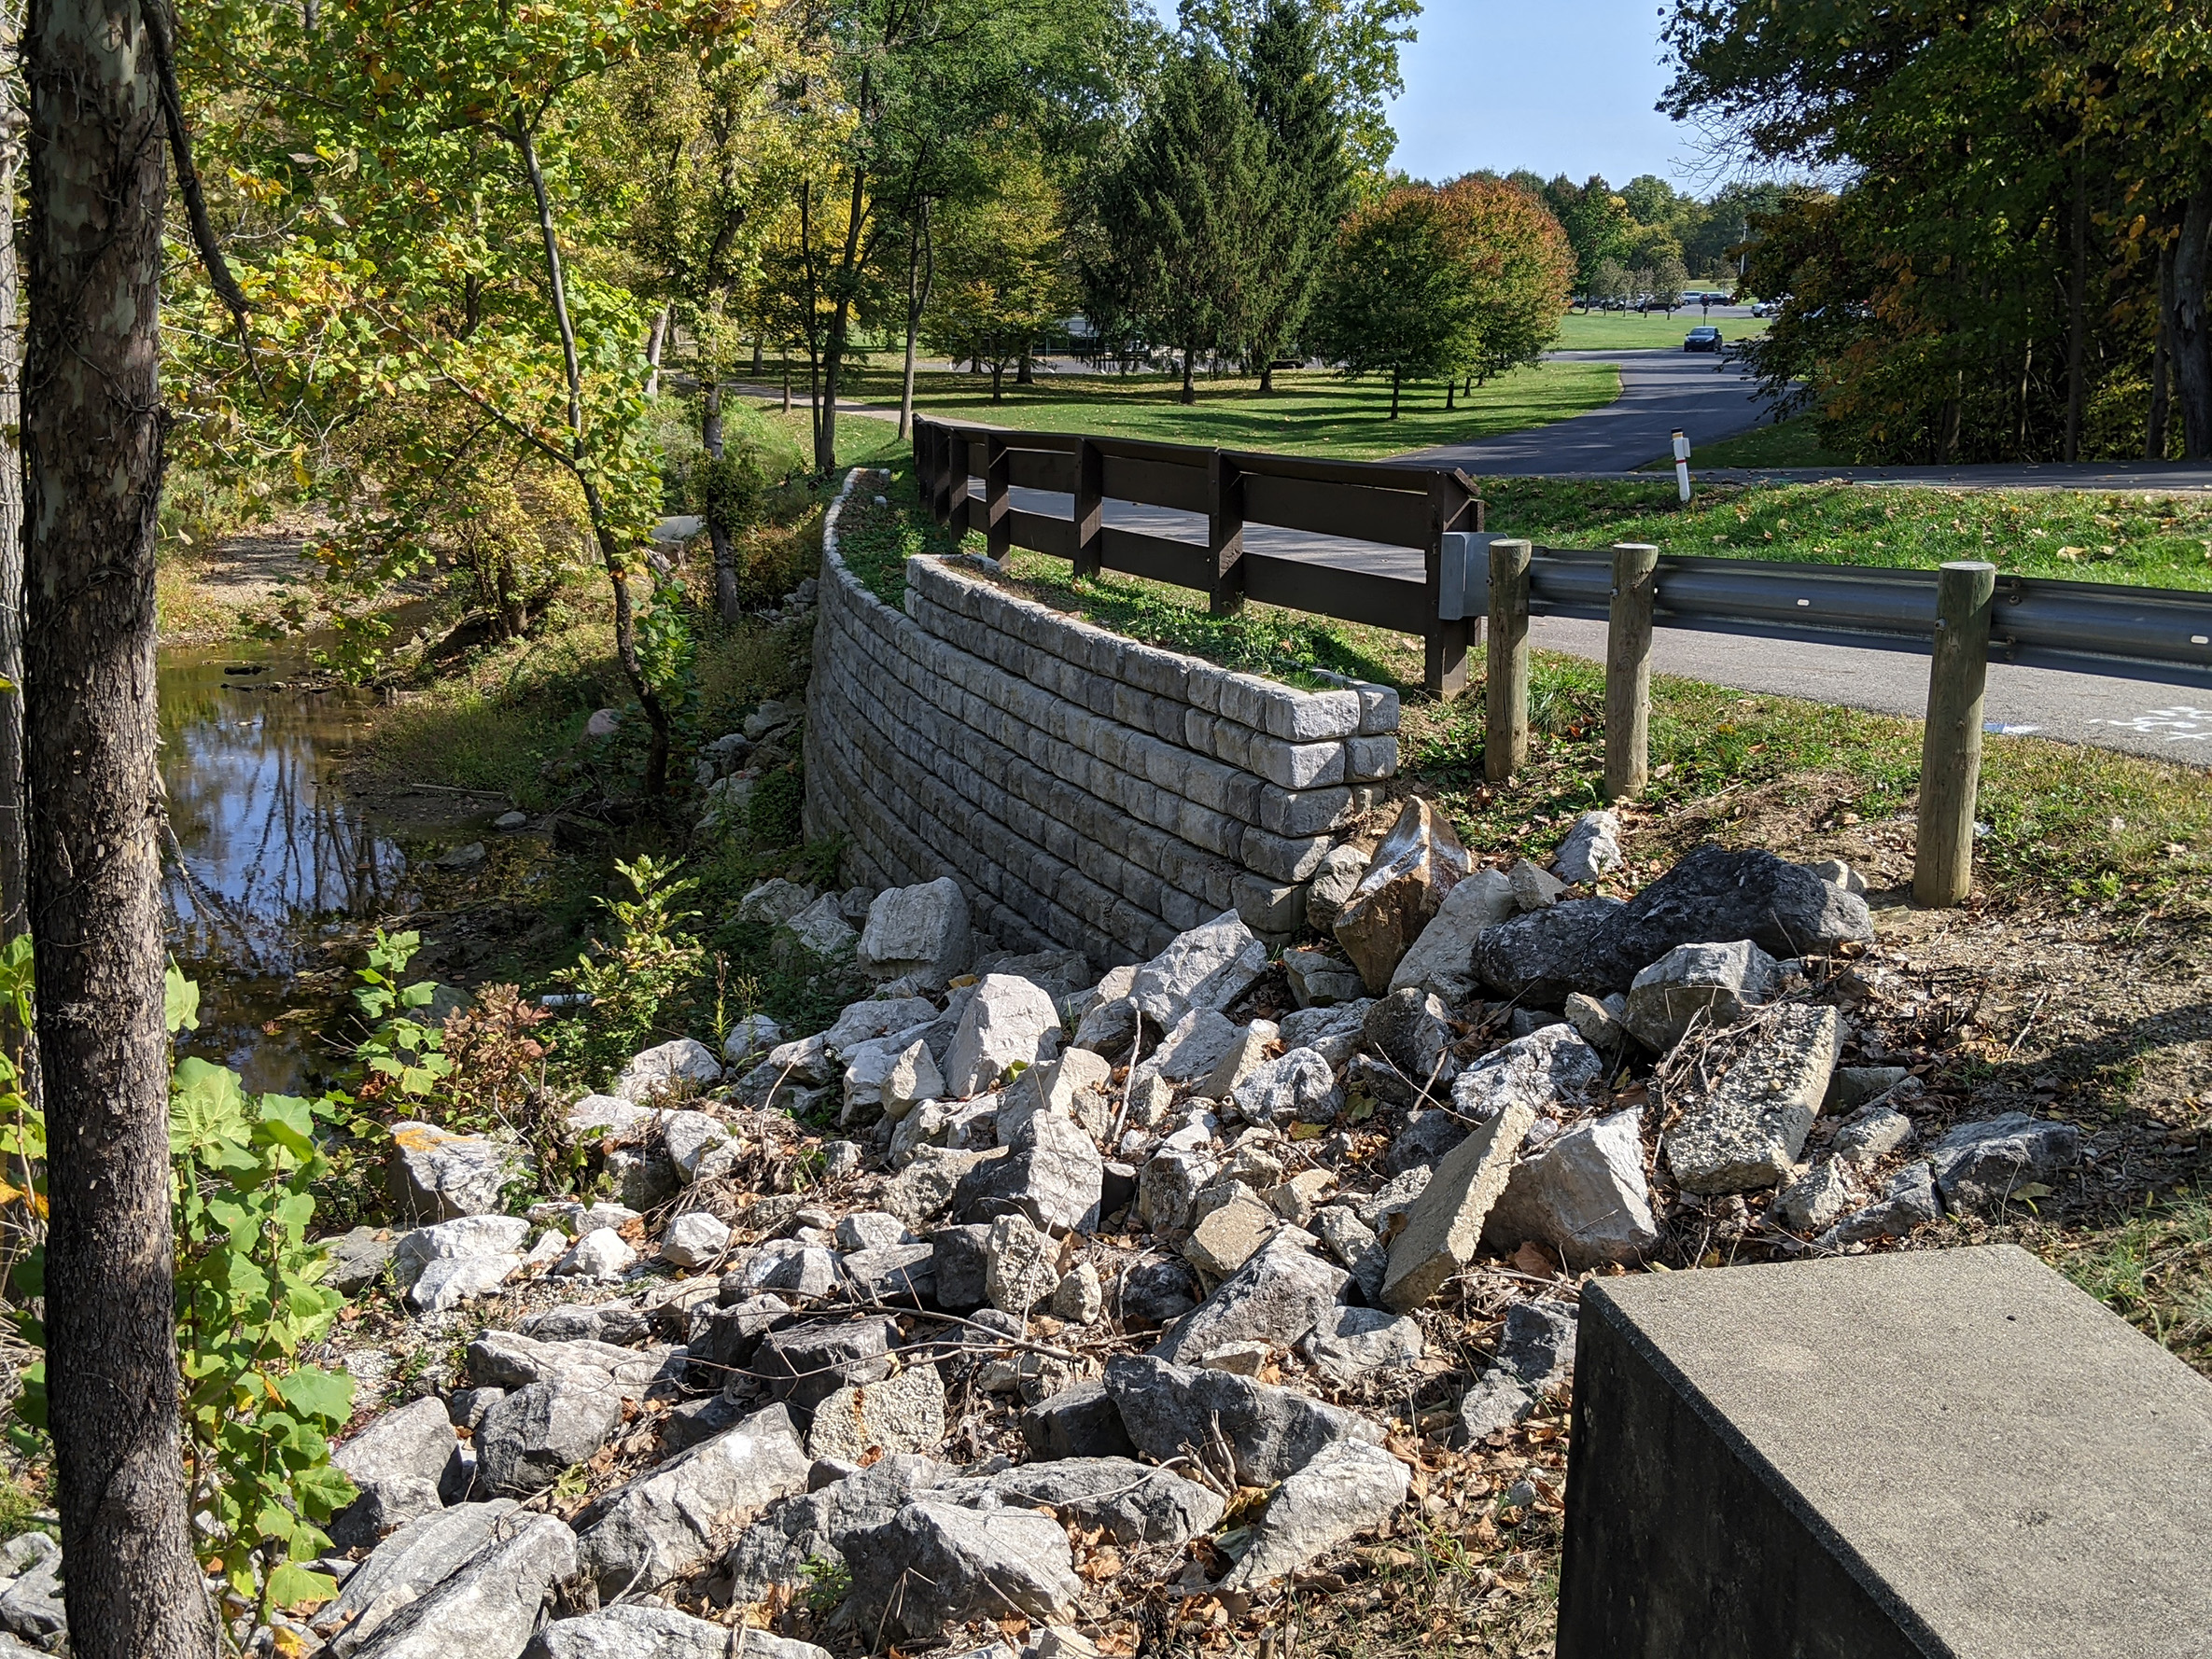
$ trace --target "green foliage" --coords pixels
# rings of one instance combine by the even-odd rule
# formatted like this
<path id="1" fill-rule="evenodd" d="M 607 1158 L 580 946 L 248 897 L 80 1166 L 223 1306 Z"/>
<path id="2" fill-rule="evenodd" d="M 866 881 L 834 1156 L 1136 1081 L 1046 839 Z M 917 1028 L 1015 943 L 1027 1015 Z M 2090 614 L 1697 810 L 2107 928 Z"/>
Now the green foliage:
<path id="1" fill-rule="evenodd" d="M 707 955 L 687 926 L 700 913 L 678 908 L 695 889 L 696 882 L 677 876 L 677 865 L 646 854 L 614 867 L 632 891 L 629 899 L 595 898 L 613 921 L 611 944 L 595 937 L 576 965 L 554 975 L 556 981 L 588 996 L 592 1002 L 578 1014 L 554 1022 L 548 1029 L 563 1071 L 593 1082 L 643 1047 L 675 1034 L 665 1026 L 687 1008 Z"/>
<path id="2" fill-rule="evenodd" d="M 452 1062 L 443 1053 L 442 1023 L 415 1017 L 415 1011 L 427 1009 L 436 994 L 435 983 L 399 983 L 408 964 L 422 943 L 419 933 L 409 931 L 391 936 L 379 927 L 374 933 L 365 966 L 356 972 L 361 983 L 355 993 L 356 1002 L 371 1027 L 354 1050 L 370 1077 L 361 1092 L 365 1099 L 375 1100 L 396 1095 L 403 1102 L 423 1102 L 453 1071 Z"/>
<path id="3" fill-rule="evenodd" d="M 315 1206 L 310 1188 L 328 1169 L 317 1141 L 317 1122 L 336 1116 L 337 1102 L 246 1094 L 235 1071 L 189 1056 L 176 1064 L 172 1076 L 169 1136 L 175 1183 L 175 1284 L 183 1429 L 191 1503 L 212 1522 L 193 1533 L 203 1560 L 219 1561 L 232 1589 L 262 1610 L 328 1600 L 336 1583 L 306 1565 L 329 1551 L 323 1525 L 357 1494 L 329 1460 L 329 1438 L 353 1415 L 351 1378 L 300 1360 L 301 1349 L 324 1337 L 345 1298 L 321 1284 L 325 1254 L 308 1241 Z M 10 1058 L 0 1094 L 0 1143 L 35 1194 L 43 1191 L 44 1125 L 18 1089 Z M 21 1455 L 41 1454 L 49 1404 L 42 1359 L 25 1369 L 9 1436 Z M 0 990 L 27 1020 L 32 973 L 30 941 L 20 937 L 0 953 Z M 172 967 L 163 997 L 171 1034 L 197 1025 L 198 989 Z M 43 1290 L 43 1248 L 17 1261 L 11 1281 L 22 1310 Z M 25 1311 L 17 1312 L 17 1329 L 35 1346 L 43 1345 L 43 1327 Z M 10 1187 L 7 1203 L 25 1197 Z"/>
<path id="4" fill-rule="evenodd" d="M 693 497 L 695 508 L 707 523 L 732 533 L 752 523 L 762 509 L 769 481 L 766 465 L 758 445 L 744 437 L 732 441 L 726 439 L 722 455 L 703 457 L 693 474 Z"/>
<path id="5" fill-rule="evenodd" d="M 1477 325 L 1477 296 L 1456 255 L 1454 226 L 1442 193 L 1423 188 L 1405 188 L 1356 216 L 1344 233 L 1316 315 L 1316 331 L 1327 354 L 1352 375 L 1380 373 L 1391 382 L 1391 418 L 1397 418 L 1403 383 L 1457 370 L 1464 340 Z"/>
<path id="6" fill-rule="evenodd" d="M 804 777 L 801 766 L 794 762 L 762 775 L 756 782 L 747 807 L 747 828 L 753 846 L 760 848 L 788 847 L 798 843 L 802 835 L 802 809 L 804 802 Z"/>
<path id="7" fill-rule="evenodd" d="M 1234 63 L 1260 65 L 1281 42 L 1268 39 L 1270 27 L 1281 28 L 1289 13 L 1311 45 L 1314 75 L 1334 116 L 1345 131 L 1348 158 L 1370 191 L 1380 188 L 1397 141 L 1387 117 L 1388 104 L 1405 91 L 1398 63 L 1401 48 L 1418 39 L 1413 24 L 1422 11 L 1419 0 L 1179 0 L 1178 16 L 1183 28 L 1210 42 Z"/>
<path id="8" fill-rule="evenodd" d="M 637 623 L 637 652 L 646 682 L 653 689 L 673 718 L 683 719 L 697 706 L 697 645 L 690 623 L 688 597 L 679 577 L 672 572 L 656 582 L 651 604 Z"/>

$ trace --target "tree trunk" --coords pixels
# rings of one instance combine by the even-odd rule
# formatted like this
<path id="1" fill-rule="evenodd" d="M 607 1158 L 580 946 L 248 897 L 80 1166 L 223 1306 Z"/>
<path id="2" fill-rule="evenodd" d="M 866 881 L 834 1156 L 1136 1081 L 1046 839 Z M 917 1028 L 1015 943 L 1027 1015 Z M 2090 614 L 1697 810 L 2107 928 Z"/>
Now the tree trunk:
<path id="1" fill-rule="evenodd" d="M 1002 388 L 1004 366 L 1004 359 L 994 359 L 991 365 L 992 393 L 992 403 L 997 404 L 1002 402 Z"/>
<path id="2" fill-rule="evenodd" d="M 782 412 L 787 415 L 791 411 L 792 382 L 789 354 L 788 342 L 780 353 L 782 386 Z"/>
<path id="3" fill-rule="evenodd" d="M 919 223 L 910 226 L 906 325 L 898 436 L 902 441 L 911 437 L 919 318 L 926 304 L 926 290 L 920 275 L 922 246 L 927 235 L 928 202 L 921 202 Z"/>
<path id="4" fill-rule="evenodd" d="M 1400 397 L 1402 383 L 1402 377 L 1393 371 L 1392 379 L 1392 398 L 1389 418 L 1394 422 L 1400 415 Z"/>
<path id="5" fill-rule="evenodd" d="M 213 1656 L 217 1637 L 188 1530 L 178 1417 L 160 870 L 161 787 L 156 768 L 155 545 L 163 455 L 158 322 L 166 148 L 154 58 L 136 0 L 35 0 L 25 46 L 30 117 L 25 461 L 25 769 L 31 802 L 28 905 L 39 954 L 38 1040 L 47 1061 L 50 1221 L 44 1279 L 48 1374 L 72 1652 L 86 1659 Z"/>
<path id="6" fill-rule="evenodd" d="M 1262 396 L 1272 396 L 1274 389 L 1274 369 L 1271 352 L 1262 357 L 1259 380 L 1259 390 Z"/>
<path id="7" fill-rule="evenodd" d="M 1447 378 L 1447 411 L 1455 411 L 1459 381 L 1458 375 L 1454 374 Z"/>
<path id="8" fill-rule="evenodd" d="M 711 492 L 707 502 L 707 525 L 712 549 L 718 613 L 723 623 L 735 623 L 741 617 L 741 607 L 735 557 L 729 527 L 715 510 L 716 497 Z M 722 404 L 723 392 L 719 377 L 708 381 L 703 400 L 702 442 L 707 454 L 717 463 L 723 458 L 725 447 Z"/>
<path id="9" fill-rule="evenodd" d="M 670 308 L 665 304 L 655 314 L 649 335 L 647 356 L 650 369 L 645 387 L 645 395 L 649 399 L 657 397 L 665 347 L 671 321 Z"/>
<path id="10" fill-rule="evenodd" d="M 21 84 L 21 15 L 13 3 L 0 3 L 0 943 L 26 932 L 27 821 L 23 808 L 22 613 L 24 580 L 22 537 L 22 473 L 20 443 L 21 340 L 14 201 L 20 181 L 24 119 Z M 6 1033 L 10 1051 L 24 1045 L 26 1034 L 12 1029 Z M 35 1045 L 25 1056 L 35 1062 Z"/>
<path id="11" fill-rule="evenodd" d="M 1194 372 L 1195 348 L 1186 347 L 1183 353 L 1183 371 L 1180 400 L 1183 405 L 1195 405 L 1197 399 L 1193 376 Z"/>
<path id="12" fill-rule="evenodd" d="M 1035 385 L 1034 363 L 1029 348 L 1025 346 L 1020 356 L 1017 369 L 1016 381 L 1017 385 Z"/>
<path id="13" fill-rule="evenodd" d="M 2174 301 L 2169 316 L 2169 345 L 2176 393 L 2181 409 L 2185 458 L 2194 461 L 2212 459 L 2212 331 L 2206 313 L 2207 235 L 2212 232 L 2212 187 L 2205 187 L 2190 197 L 2173 262 Z"/>
<path id="14" fill-rule="evenodd" d="M 2069 289 L 2068 384 L 2064 458 L 2068 464 L 2079 460 L 2080 430 L 2085 397 L 2087 241 L 2089 223 L 2085 154 L 2077 159 L 2072 235 L 2073 258 Z"/>
<path id="15" fill-rule="evenodd" d="M 762 331 L 756 330 L 753 343 L 751 373 L 756 383 L 763 374 L 764 367 L 764 342 Z"/>
<path id="16" fill-rule="evenodd" d="M 2147 423 L 2146 459 L 2153 462 L 2164 460 L 2170 411 L 2169 383 L 2170 336 L 2170 316 L 2173 307 L 2173 277 L 2171 250 L 2162 250 L 2159 264 L 2158 315 L 2154 342 L 2149 404 Z"/>

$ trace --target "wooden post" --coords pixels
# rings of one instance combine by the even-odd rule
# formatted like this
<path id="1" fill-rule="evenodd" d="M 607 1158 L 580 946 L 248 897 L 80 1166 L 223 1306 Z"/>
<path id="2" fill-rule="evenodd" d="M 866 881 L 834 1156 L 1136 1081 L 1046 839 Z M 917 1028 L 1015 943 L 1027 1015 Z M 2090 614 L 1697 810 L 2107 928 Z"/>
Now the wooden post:
<path id="1" fill-rule="evenodd" d="M 1658 548 L 1645 544 L 1617 544 L 1614 549 L 1614 582 L 1610 606 L 1606 686 L 1606 747 L 1603 790 L 1607 801 L 1619 801 L 1639 794 L 1648 782 L 1648 731 L 1650 664 Z"/>
<path id="2" fill-rule="evenodd" d="M 1076 449 L 1076 480 L 1073 499 L 1074 552 L 1071 574 L 1075 579 L 1096 578 L 1102 570 L 1103 453 L 1089 439 L 1080 439 Z"/>
<path id="3" fill-rule="evenodd" d="M 1965 561 L 1943 564 L 1939 573 L 1936 628 L 1923 757 L 1913 891 L 1916 901 L 1929 907 L 1950 907 L 1964 901 L 1971 887 L 1975 811 L 1983 736 L 1984 695 L 1995 567 L 1987 562 Z"/>
<path id="4" fill-rule="evenodd" d="M 963 429 L 948 428 L 945 434 L 945 466 L 946 469 L 945 522 L 954 531 L 956 537 L 963 538 L 970 526 L 970 487 L 971 444 Z"/>
<path id="5" fill-rule="evenodd" d="M 986 437 L 985 518 L 987 557 L 1001 563 L 1011 551 L 1010 527 L 1010 461 L 1006 439 L 996 432 Z"/>
<path id="6" fill-rule="evenodd" d="M 1441 574 L 1445 534 L 1482 529 L 1482 503 L 1474 496 L 1462 474 L 1438 471 L 1430 477 L 1431 525 L 1424 558 L 1426 631 L 1423 673 L 1424 690 L 1441 700 L 1453 700 L 1465 691 L 1468 675 L 1467 657 L 1479 619 L 1464 619 L 1447 621 L 1440 619 Z"/>
<path id="7" fill-rule="evenodd" d="M 936 435 L 933 424 L 917 417 L 912 432 L 916 467 L 917 493 L 922 509 L 935 521 L 939 510 L 939 473 Z"/>
<path id="8" fill-rule="evenodd" d="M 1490 563 L 1486 703 L 1485 774 L 1491 782 L 1505 782 L 1527 763 L 1529 741 L 1529 608 L 1533 546 L 1528 540 L 1507 539 L 1490 544 Z"/>
<path id="9" fill-rule="evenodd" d="M 1218 451 L 1213 451 L 1209 461 L 1209 549 L 1213 580 L 1210 592 L 1210 610 L 1214 617 L 1233 615 L 1241 610 L 1245 600 L 1244 545 L 1244 491 L 1241 472 Z"/>

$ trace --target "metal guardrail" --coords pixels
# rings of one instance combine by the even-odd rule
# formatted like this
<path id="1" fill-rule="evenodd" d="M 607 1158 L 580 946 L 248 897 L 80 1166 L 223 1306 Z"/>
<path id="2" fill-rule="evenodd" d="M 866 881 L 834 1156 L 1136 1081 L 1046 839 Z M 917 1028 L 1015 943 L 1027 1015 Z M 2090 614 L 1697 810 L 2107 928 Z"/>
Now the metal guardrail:
<path id="1" fill-rule="evenodd" d="M 1661 554 L 1653 611 L 1658 622 L 1790 637 L 1872 638 L 1928 644 L 1936 635 L 1939 572 Z M 1992 661 L 2093 673 L 2154 670 L 2190 683 L 2212 683 L 2212 593 L 1998 575 L 1993 605 L 1989 653 Z M 1534 613 L 1606 619 L 1613 595 L 1612 552 L 1536 547 L 1530 564 L 1530 609 Z M 1447 616 L 1482 617 L 1488 609 L 1489 548 L 1501 535 L 1456 534 L 1448 537 L 1442 601 Z"/>

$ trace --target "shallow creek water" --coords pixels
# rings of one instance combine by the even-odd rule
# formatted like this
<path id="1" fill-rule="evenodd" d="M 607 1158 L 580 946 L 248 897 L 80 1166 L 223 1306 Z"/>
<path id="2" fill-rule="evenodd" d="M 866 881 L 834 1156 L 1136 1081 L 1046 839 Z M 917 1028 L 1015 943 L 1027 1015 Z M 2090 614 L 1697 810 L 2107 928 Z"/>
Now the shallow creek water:
<path id="1" fill-rule="evenodd" d="M 163 861 L 170 949 L 182 970 L 202 984 L 201 1026 L 180 1048 L 240 1070 L 249 1089 L 295 1092 L 310 1088 L 332 1068 L 328 1018 L 359 954 L 343 946 L 367 923 L 412 908 L 407 859 L 399 843 L 339 788 L 338 776 L 367 732 L 374 695 L 340 689 L 314 690 L 298 681 L 301 660 L 282 650 L 230 645 L 163 648 L 158 662 L 161 767 L 175 840 Z"/>

